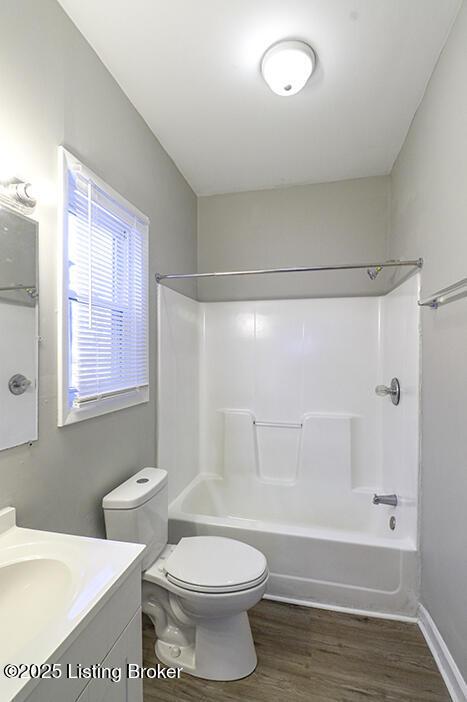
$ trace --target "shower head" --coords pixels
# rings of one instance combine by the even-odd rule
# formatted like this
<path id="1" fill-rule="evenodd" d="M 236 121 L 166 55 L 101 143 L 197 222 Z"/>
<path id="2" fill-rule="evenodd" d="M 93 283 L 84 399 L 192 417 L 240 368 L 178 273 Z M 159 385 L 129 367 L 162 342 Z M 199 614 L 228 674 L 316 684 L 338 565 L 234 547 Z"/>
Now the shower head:
<path id="1" fill-rule="evenodd" d="M 367 273 L 371 281 L 375 280 L 378 275 L 382 269 L 382 266 L 375 266 L 375 267 L 367 269 Z"/>

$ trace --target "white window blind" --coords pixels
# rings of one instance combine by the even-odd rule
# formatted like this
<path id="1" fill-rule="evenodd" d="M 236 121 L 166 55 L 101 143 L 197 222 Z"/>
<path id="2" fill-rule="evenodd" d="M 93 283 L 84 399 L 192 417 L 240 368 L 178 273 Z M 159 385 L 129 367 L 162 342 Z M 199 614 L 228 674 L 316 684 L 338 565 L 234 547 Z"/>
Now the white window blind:
<path id="1" fill-rule="evenodd" d="M 119 201 L 114 192 L 94 180 L 85 168 L 68 168 L 66 175 L 66 257 L 68 261 L 67 281 L 68 349 L 68 406 L 76 409 L 102 400 L 139 392 L 148 387 L 148 311 L 147 288 L 147 245 L 148 223 L 138 211 L 131 208 L 126 201 Z"/>

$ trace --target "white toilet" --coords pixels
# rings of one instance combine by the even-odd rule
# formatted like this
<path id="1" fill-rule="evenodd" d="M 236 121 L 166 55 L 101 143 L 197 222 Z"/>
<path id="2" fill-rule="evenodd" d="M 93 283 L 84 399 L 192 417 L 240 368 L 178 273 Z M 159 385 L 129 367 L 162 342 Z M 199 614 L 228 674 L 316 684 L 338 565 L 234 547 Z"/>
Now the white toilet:
<path id="1" fill-rule="evenodd" d="M 183 671 L 202 678 L 217 680 L 233 680 L 247 676 L 255 669 L 257 660 L 247 613 L 263 596 L 268 578 L 267 562 L 263 554 L 250 546 L 236 540 L 221 537 L 199 536 L 181 539 L 178 545 L 167 545 L 168 509 L 167 472 L 161 469 L 145 468 L 103 498 L 107 539 L 147 544 L 143 562 L 143 610 L 152 620 L 156 633 L 156 655 L 166 665 L 183 667 Z"/>

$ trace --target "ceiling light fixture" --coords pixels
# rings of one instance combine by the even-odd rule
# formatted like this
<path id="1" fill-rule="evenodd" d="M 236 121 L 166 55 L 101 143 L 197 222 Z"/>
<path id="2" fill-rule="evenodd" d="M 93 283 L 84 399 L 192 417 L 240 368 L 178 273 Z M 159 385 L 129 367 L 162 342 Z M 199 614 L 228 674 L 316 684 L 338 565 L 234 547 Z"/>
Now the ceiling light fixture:
<path id="1" fill-rule="evenodd" d="M 312 48 L 304 42 L 297 40 L 281 41 L 271 46 L 265 53 L 261 62 L 261 72 L 264 79 L 273 92 L 281 96 L 291 96 L 297 93 L 304 87 L 314 70 L 316 63 L 316 56 Z"/>

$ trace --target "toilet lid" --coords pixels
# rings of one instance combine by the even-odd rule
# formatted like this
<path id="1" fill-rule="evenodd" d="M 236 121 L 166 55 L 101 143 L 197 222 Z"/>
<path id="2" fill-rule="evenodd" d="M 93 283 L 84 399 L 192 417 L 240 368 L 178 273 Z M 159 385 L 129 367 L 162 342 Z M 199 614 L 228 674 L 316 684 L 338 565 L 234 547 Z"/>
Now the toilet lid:
<path id="1" fill-rule="evenodd" d="M 165 570 L 168 580 L 187 589 L 197 590 L 206 592 L 210 591 L 225 592 L 244 589 L 252 587 L 263 580 L 267 572 L 267 564 L 265 556 L 258 550 L 246 544 L 230 538 L 201 536 L 195 537 L 183 538 L 165 562 Z"/>

